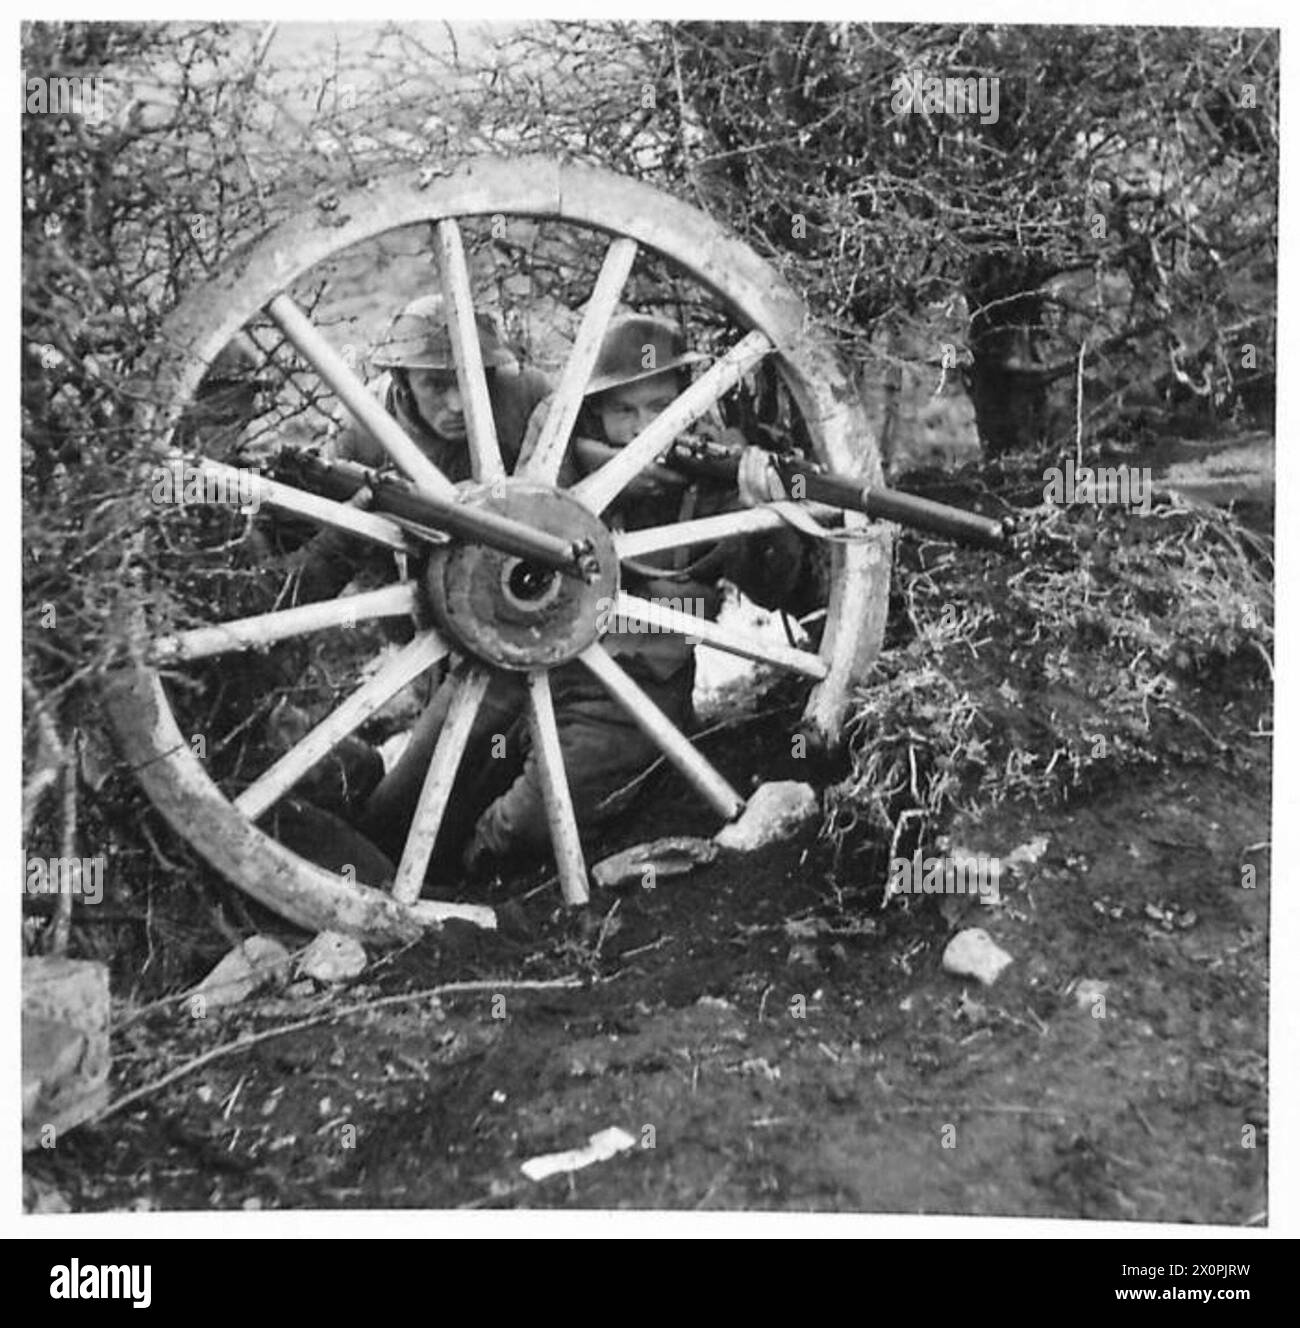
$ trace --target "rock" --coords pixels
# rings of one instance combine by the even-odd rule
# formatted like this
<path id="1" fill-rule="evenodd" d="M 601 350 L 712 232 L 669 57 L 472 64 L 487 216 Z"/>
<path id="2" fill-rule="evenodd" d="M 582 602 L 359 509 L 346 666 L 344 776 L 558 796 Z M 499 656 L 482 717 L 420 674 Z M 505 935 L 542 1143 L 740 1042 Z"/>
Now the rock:
<path id="1" fill-rule="evenodd" d="M 323 983 L 338 983 L 358 976 L 365 970 L 368 960 L 364 947 L 354 938 L 334 931 L 327 931 L 318 934 L 309 945 L 299 961 L 298 974 Z"/>
<path id="2" fill-rule="evenodd" d="M 710 839 L 687 836 L 661 838 L 640 844 L 606 858 L 594 866 L 591 873 L 597 886 L 609 888 L 629 884 L 648 885 L 662 878 L 687 874 L 696 867 L 715 861 L 719 851 L 718 845 Z"/>
<path id="3" fill-rule="evenodd" d="M 986 931 L 980 928 L 969 928 L 959 933 L 950 941 L 943 954 L 942 965 L 945 971 L 958 976 L 974 977 L 987 986 L 995 982 L 1005 968 L 1013 962 L 1012 957 L 995 944 Z"/>
<path id="4" fill-rule="evenodd" d="M 776 781 L 760 785 L 749 798 L 745 808 L 738 820 L 722 829 L 714 838 L 719 847 L 734 851 L 749 852 L 789 838 L 795 831 L 818 815 L 819 807 L 817 796 L 810 785 L 795 781 Z"/>
<path id="5" fill-rule="evenodd" d="M 203 997 L 209 1010 L 239 1003 L 270 982 L 282 980 L 288 976 L 291 960 L 290 954 L 284 946 L 270 937 L 255 935 L 247 939 L 224 956 L 202 981 L 193 988 L 189 995 Z"/>
<path id="6" fill-rule="evenodd" d="M 108 1102 L 107 1082 L 111 1060 L 109 1041 L 110 1000 L 107 966 L 99 963 L 55 957 L 24 958 L 22 974 L 23 1149 L 42 1144 L 44 1132 L 51 1126 L 59 1134 L 97 1114 Z"/>
<path id="7" fill-rule="evenodd" d="M 87 1049 L 87 1035 L 68 1024 L 24 1013 L 22 1024 L 23 1044 L 23 1112 L 34 1110 L 47 1085 L 66 1082 L 73 1076 Z"/>

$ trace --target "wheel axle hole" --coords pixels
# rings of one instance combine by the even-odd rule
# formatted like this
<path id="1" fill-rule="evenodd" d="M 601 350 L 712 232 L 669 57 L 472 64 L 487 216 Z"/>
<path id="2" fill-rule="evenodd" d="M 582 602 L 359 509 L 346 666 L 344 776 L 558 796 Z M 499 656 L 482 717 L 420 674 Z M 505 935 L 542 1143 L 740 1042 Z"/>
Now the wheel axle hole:
<path id="1" fill-rule="evenodd" d="M 559 574 L 552 570 L 541 568 L 520 560 L 510 568 L 506 577 L 506 587 L 510 595 L 519 602 L 525 604 L 534 604 L 544 599 L 556 584 Z"/>

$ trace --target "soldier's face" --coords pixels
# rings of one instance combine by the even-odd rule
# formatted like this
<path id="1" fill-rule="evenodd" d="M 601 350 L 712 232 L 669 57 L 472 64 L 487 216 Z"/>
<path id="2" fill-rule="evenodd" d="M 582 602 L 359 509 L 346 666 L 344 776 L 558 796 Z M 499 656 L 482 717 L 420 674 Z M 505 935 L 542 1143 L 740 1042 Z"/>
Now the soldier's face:
<path id="1" fill-rule="evenodd" d="M 614 446 L 624 446 L 639 434 L 665 409 L 673 402 L 678 394 L 677 384 L 673 376 L 666 375 L 642 379 L 600 393 L 593 400 L 607 442 Z"/>
<path id="2" fill-rule="evenodd" d="M 455 372 L 448 370 L 410 369 L 408 373 L 408 384 L 418 412 L 427 425 L 437 434 L 450 440 L 462 440 L 467 437 L 463 403 Z"/>

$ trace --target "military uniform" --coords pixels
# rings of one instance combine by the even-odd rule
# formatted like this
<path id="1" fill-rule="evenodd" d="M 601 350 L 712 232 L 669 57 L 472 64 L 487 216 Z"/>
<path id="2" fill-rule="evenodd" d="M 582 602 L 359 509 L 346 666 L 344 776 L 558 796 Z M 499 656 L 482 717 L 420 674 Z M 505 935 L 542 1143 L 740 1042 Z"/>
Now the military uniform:
<path id="1" fill-rule="evenodd" d="M 381 859 L 364 839 L 335 816 L 354 817 L 372 789 L 383 780 L 384 770 L 379 753 L 358 738 L 348 738 L 297 785 L 294 798 L 283 804 L 276 833 L 325 866 L 336 860 L 370 863 L 371 878 L 378 884 Z M 407 378 L 407 370 L 453 371 L 454 366 L 441 296 L 418 298 L 400 312 L 389 327 L 372 363 L 384 371 L 370 389 L 417 446 L 453 483 L 472 477 L 468 441 L 442 437 L 421 417 Z M 481 312 L 476 319 L 490 402 L 503 461 L 508 469 L 517 461 L 530 416 L 551 389 L 547 377 L 534 369 L 521 367 L 505 347 L 495 318 Z M 292 602 L 308 603 L 336 597 L 359 573 L 391 578 L 390 554 L 343 531 L 325 528 L 296 553 L 297 573 Z M 386 451 L 349 415 L 324 450 L 327 457 L 379 468 L 390 465 Z M 400 850 L 402 841 L 383 835 L 383 842 Z"/>
<path id="2" fill-rule="evenodd" d="M 473 853 L 501 857 L 544 850 L 550 841 L 540 771 L 527 723 L 527 689 L 523 674 L 496 671 L 470 733 L 452 803 L 444 813 L 439 852 L 452 852 L 471 826 L 474 832 Z M 550 678 L 560 744 L 577 822 L 582 829 L 615 815 L 627 802 L 610 796 L 660 755 L 660 750 L 585 666 L 574 660 L 551 671 Z M 360 827 L 387 851 L 398 854 L 404 841 L 453 691 L 450 681 L 442 687 L 416 725 L 400 759 L 368 801 Z M 683 729 L 692 724 L 693 648 L 681 634 L 610 631 L 601 638 L 604 645 L 668 718 Z M 705 617 L 715 618 L 722 598 L 714 581 L 653 579 L 633 574 L 623 577 L 628 591 L 642 596 L 682 598 L 701 605 Z M 611 508 L 611 521 L 629 530 L 676 522 L 680 508 L 679 496 L 663 500 L 629 499 Z"/>
<path id="3" fill-rule="evenodd" d="M 467 861 L 545 851 L 550 840 L 540 767 L 529 733 L 527 683 L 523 674 L 495 670 L 471 729 L 434 855 L 444 863 L 469 838 Z M 619 791 L 662 753 L 586 667 L 575 660 L 549 671 L 559 740 L 577 823 L 583 830 L 619 812 L 630 796 Z M 685 610 L 714 619 L 722 603 L 718 580 L 725 576 L 758 602 L 771 607 L 779 600 L 782 579 L 801 564 L 802 547 L 794 532 L 780 531 L 750 540 L 662 555 L 660 563 L 624 563 L 622 582 L 630 593 L 646 598 L 685 601 Z M 436 744 L 455 691 L 455 678 L 447 678 L 422 713 L 400 758 L 367 798 L 356 827 L 395 860 L 403 849 Z M 677 727 L 689 730 L 693 720 L 694 647 L 682 634 L 628 630 L 619 623 L 600 638 L 608 651 Z M 612 322 L 587 391 L 589 398 L 641 379 L 683 370 L 701 357 L 686 351 L 679 329 L 665 320 L 633 315 Z M 674 476 L 670 482 L 633 481 L 606 512 L 612 527 L 635 530 L 714 514 L 740 505 L 732 486 L 689 483 Z M 504 462 L 510 472 L 537 441 L 549 406 L 541 374 L 500 371 L 493 375 L 492 400 Z M 432 436 L 393 382 L 381 385 L 385 406 L 451 480 L 469 476 L 468 445 Z M 334 454 L 371 465 L 382 458 L 368 436 L 354 428 L 340 435 Z M 585 472 L 580 449 L 571 443 L 556 481 L 566 488 Z M 331 574 L 341 590 L 355 566 L 345 552 Z M 574 435 L 601 433 L 593 411 L 583 410 Z"/>
<path id="4" fill-rule="evenodd" d="M 469 861 L 545 852 L 550 841 L 539 761 L 530 740 L 526 683 L 521 674 L 496 672 L 471 730 L 450 804 L 445 810 L 437 852 L 443 858 L 458 850 L 472 825 Z M 560 745 L 577 823 L 583 831 L 624 811 L 631 795 L 621 790 L 660 756 L 662 751 L 584 665 L 574 660 L 549 673 Z M 682 600 L 686 611 L 713 620 L 723 601 L 718 579 L 725 577 L 757 602 L 775 608 L 772 590 L 802 564 L 803 546 L 795 532 L 783 530 L 714 548 L 688 563 L 692 551 L 682 550 L 672 564 L 624 566 L 622 582 L 628 592 L 644 598 Z M 688 730 L 693 724 L 694 647 L 683 634 L 629 630 L 618 622 L 600 641 L 678 729 Z M 396 856 L 401 850 L 454 688 L 445 684 L 415 727 L 408 748 L 369 800 L 360 826 L 371 838 Z M 728 486 L 684 484 L 676 492 L 624 495 L 606 511 L 612 527 L 630 530 L 666 525 L 739 507 L 735 491 Z M 571 446 L 557 479 L 565 487 L 583 474 Z M 539 431 L 548 403 L 543 403 L 531 420 L 525 454 Z"/>
<path id="5" fill-rule="evenodd" d="M 336 597 L 363 566 L 379 568 L 389 556 L 346 533 L 328 529 L 315 536 L 299 559 L 300 567 L 294 602 L 306 603 Z M 508 472 L 517 460 L 531 414 L 550 391 L 549 380 L 537 370 L 517 367 L 495 369 L 488 374 L 488 389 L 501 455 Z M 467 441 L 442 438 L 419 416 L 409 395 L 390 372 L 381 376 L 372 387 L 375 395 L 418 447 L 453 483 L 471 478 L 470 456 Z M 381 445 L 357 423 L 349 419 L 325 448 L 325 457 L 378 468 L 391 464 Z"/>

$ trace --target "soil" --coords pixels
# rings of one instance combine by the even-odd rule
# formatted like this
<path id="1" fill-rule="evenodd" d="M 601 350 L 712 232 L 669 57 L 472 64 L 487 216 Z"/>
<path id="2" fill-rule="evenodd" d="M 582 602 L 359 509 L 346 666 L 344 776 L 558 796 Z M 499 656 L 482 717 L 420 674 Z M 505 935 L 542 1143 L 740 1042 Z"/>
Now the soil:
<path id="1" fill-rule="evenodd" d="M 199 1021 L 173 1004 L 118 1032 L 116 1074 L 138 1085 L 237 1038 L 317 1016 L 322 1022 L 213 1060 L 166 1088 L 27 1157 L 29 1206 L 73 1209 L 566 1207 L 947 1213 L 1261 1225 L 1266 1221 L 1269 766 L 1263 739 L 1230 770 L 1194 765 L 1125 779 L 1071 805 L 1047 810 L 1009 804 L 952 829 L 953 844 L 1006 859 L 1017 846 L 1047 839 L 1039 861 L 1004 871 L 999 906 L 968 897 L 883 899 L 880 863 L 868 852 L 835 855 L 814 829 L 760 854 L 724 857 L 686 876 L 596 896 L 590 910 L 566 911 L 541 875 L 491 884 L 481 896 L 502 910 L 497 934 L 457 924 L 376 962 L 352 987 L 252 1001 Z M 704 740 L 705 749 L 735 782 L 807 775 L 806 764 L 789 757 L 788 717 L 770 716 Z M 605 836 L 609 850 L 666 833 L 710 833 L 713 824 L 673 776 L 652 783 L 634 815 Z M 991 988 L 943 972 L 943 948 L 958 928 L 982 926 L 1015 960 Z M 584 1146 L 592 1134 L 617 1126 L 633 1140 L 618 1156 L 535 1184 L 520 1173 L 527 1158 Z M 483 984 L 471 992 L 355 1008 L 458 981 Z M 516 987 L 571 978 L 581 986 Z"/>

